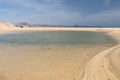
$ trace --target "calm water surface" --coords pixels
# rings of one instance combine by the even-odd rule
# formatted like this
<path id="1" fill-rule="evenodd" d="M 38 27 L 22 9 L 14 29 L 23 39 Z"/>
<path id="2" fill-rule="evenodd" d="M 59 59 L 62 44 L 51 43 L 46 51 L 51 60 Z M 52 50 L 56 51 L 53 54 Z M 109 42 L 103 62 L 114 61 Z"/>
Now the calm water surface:
<path id="1" fill-rule="evenodd" d="M 116 41 L 109 36 L 104 33 L 98 32 L 82 31 L 28 31 L 28 32 L 12 33 L 8 34 L 0 35 L 0 43 L 9 44 L 28 45 L 26 44 L 37 45 L 63 45 L 67 44 L 71 45 L 76 44 L 74 45 L 87 44 L 112 44 L 116 42 Z"/>

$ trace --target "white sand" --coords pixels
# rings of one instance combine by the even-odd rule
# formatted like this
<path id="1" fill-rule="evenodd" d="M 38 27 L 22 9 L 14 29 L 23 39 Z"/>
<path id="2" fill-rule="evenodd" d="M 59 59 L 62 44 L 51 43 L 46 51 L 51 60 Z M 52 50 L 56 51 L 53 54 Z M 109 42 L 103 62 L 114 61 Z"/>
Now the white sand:
<path id="1" fill-rule="evenodd" d="M 0 48 L 0 74 L 0 80 L 120 80 L 120 62 L 119 64 L 120 58 L 120 46 L 119 44 L 109 49 L 106 47 L 95 46 L 91 47 L 76 47 L 74 48 L 74 46 L 64 47 L 48 47 L 48 50 L 44 49 L 44 47 L 39 47 L 27 46 L 19 46 L 5 45 L 1 45 Z M 44 30 L 42 31 L 50 30 L 54 31 L 59 30 L 72 30 L 91 31 L 105 32 L 109 35 L 113 37 L 120 42 L 120 36 L 119 38 L 120 33 L 120 29 L 118 28 L 114 28 L 116 29 L 111 28 L 107 29 L 108 28 L 74 28 L 56 28 L 50 27 L 52 28 L 18 28 L 10 29 L 12 28 L 7 29 L 3 29 L 3 32 L 13 31 L 18 30 L 16 31 L 35 30 Z M 72 55 L 73 53 L 77 53 L 76 55 Z M 53 55 L 49 55 L 48 53 L 49 52 Z M 61 55 L 56 55 L 59 53 Z M 66 52 L 67 53 L 62 53 L 62 52 Z M 74 50 L 70 50 L 70 49 L 74 49 Z M 104 50 L 104 51 L 100 51 L 102 50 Z M 7 30 L 9 31 L 4 31 Z M 81 54 L 84 53 L 86 54 Z"/>

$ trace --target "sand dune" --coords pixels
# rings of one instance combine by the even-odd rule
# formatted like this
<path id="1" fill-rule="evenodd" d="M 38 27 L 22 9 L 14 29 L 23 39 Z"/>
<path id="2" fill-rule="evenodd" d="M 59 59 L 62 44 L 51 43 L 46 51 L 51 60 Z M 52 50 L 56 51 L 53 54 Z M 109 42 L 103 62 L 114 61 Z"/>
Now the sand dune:
<path id="1" fill-rule="evenodd" d="M 79 77 L 76 78 L 76 80 L 120 80 L 120 61 L 119 63 L 120 59 L 120 46 L 118 43 L 118 45 L 106 50 L 99 53 L 97 53 L 99 54 L 95 56 L 89 61 L 88 61 L 83 69 L 80 74 Z M 120 43 L 120 36 L 119 38 L 120 32 L 120 31 L 116 29 L 116 31 L 113 30 L 108 33 L 108 34 L 112 36 L 118 40 Z"/>
<path id="2" fill-rule="evenodd" d="M 80 75 L 80 79 L 78 77 L 78 80 L 116 80 L 120 80 L 119 75 L 120 74 L 119 69 L 120 66 L 118 65 L 120 65 L 119 60 L 119 54 L 120 56 L 119 52 L 120 50 L 119 46 L 114 46 L 116 47 L 113 47 L 100 53 L 94 57 L 87 63 L 85 67 L 82 71 Z"/>
<path id="3" fill-rule="evenodd" d="M 0 28 L 13 28 L 14 26 L 14 25 L 8 22 L 2 21 L 0 21 Z"/>
<path id="4" fill-rule="evenodd" d="M 8 22 L 2 21 L 0 19 L 0 34 L 6 33 L 17 29 L 17 27 L 16 27 L 12 24 Z"/>

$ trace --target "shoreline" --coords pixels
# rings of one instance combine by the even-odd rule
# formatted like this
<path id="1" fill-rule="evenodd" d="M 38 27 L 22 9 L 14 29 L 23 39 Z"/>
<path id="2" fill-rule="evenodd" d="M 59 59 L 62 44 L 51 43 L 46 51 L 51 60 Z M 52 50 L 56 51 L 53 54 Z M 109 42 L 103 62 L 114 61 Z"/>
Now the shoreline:
<path id="1" fill-rule="evenodd" d="M 70 31 L 68 30 L 72 31 L 70 30 L 75 31 L 92 31 L 103 32 L 107 32 L 107 33 L 111 32 L 120 31 L 120 28 L 84 28 L 80 27 L 82 28 L 78 28 L 70 27 L 71 28 L 67 27 L 46 27 L 32 28 L 23 28 L 14 27 L 10 28 L 1 28 L 1 30 L 0 31 L 6 33 L 8 30 L 8 32 L 11 31 L 65 31 L 63 30 L 67 31 L 66 30 Z"/>
<path id="2" fill-rule="evenodd" d="M 17 27 L 13 28 L 11 30 L 11 28 L 7 30 L 7 28 L 2 30 L 4 31 L 2 32 L 0 32 L 0 34 L 4 34 L 8 32 L 11 32 L 9 33 L 14 32 L 28 31 L 89 31 L 98 32 L 102 32 L 107 33 L 105 34 L 109 36 L 114 39 L 115 39 L 117 44 L 120 44 L 120 36 L 119 38 L 120 32 L 120 28 L 77 28 L 71 27 L 73 28 L 64 27 L 60 28 L 62 27 L 46 27 L 32 28 L 15 28 Z"/>

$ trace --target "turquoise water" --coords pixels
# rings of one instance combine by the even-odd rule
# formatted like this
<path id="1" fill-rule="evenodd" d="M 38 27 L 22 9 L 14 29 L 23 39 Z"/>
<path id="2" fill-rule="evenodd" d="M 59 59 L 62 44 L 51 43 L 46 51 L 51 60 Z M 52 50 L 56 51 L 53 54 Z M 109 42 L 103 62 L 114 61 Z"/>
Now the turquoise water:
<path id="1" fill-rule="evenodd" d="M 82 31 L 28 31 L 30 32 L 25 32 L 15 33 L 0 35 L 0 43 L 7 44 L 14 44 L 25 45 L 30 44 L 34 45 L 33 44 L 37 45 L 41 44 L 39 45 L 62 45 L 69 44 L 73 45 L 73 44 L 77 45 L 82 44 L 112 44 L 116 42 L 116 41 L 109 36 L 104 33 L 98 32 Z"/>

